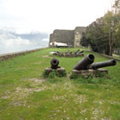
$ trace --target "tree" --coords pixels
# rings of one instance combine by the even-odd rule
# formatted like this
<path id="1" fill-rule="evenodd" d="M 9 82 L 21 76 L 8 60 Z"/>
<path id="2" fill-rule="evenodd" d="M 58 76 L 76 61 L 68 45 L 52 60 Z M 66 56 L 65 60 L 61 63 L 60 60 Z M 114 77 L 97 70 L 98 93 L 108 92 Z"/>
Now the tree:
<path id="1" fill-rule="evenodd" d="M 113 6 L 113 11 L 114 9 L 115 14 L 120 14 L 120 0 L 115 0 L 115 2 Z"/>
<path id="2" fill-rule="evenodd" d="M 112 12 L 114 13 L 114 17 L 116 22 L 115 25 L 115 38 L 117 42 L 116 47 L 118 50 L 118 47 L 120 51 L 120 0 L 115 0 L 115 3 L 114 3 Z"/>
<path id="3" fill-rule="evenodd" d="M 86 35 L 83 31 L 82 35 L 82 39 L 81 37 L 80 44 L 83 46 L 88 47 L 90 43 L 90 40 L 86 38 Z"/>
<path id="4" fill-rule="evenodd" d="M 105 54 L 113 56 L 112 55 L 112 54 L 115 48 L 119 45 L 120 45 L 120 39 L 119 41 L 120 35 L 119 37 L 120 31 L 120 15 L 118 14 L 116 14 L 112 11 L 108 11 L 104 16 L 98 19 L 94 22 L 88 26 L 87 31 L 87 38 L 91 39 L 90 40 L 91 46 L 93 50 L 93 51 L 105 53 Z"/>
<path id="5" fill-rule="evenodd" d="M 108 47 L 108 45 L 106 41 L 107 41 L 107 36 L 104 32 L 103 29 L 104 23 L 103 22 L 103 18 L 100 18 L 98 19 L 87 27 L 87 33 L 86 31 L 87 37 L 88 40 L 89 38 L 91 47 L 93 50 L 93 51 L 103 53 L 104 51 L 107 55 L 108 51 L 107 53 L 108 49 L 107 45 Z"/>
<path id="6" fill-rule="evenodd" d="M 120 0 L 116 0 L 113 6 L 112 11 L 108 11 L 103 17 L 99 18 L 88 26 L 87 28 L 86 37 L 83 37 L 81 41 L 83 45 L 88 43 L 85 42 L 89 42 L 89 45 L 90 43 L 92 49 L 94 50 L 92 51 L 108 54 L 106 55 L 111 55 L 111 57 L 113 53 L 116 48 L 120 48 Z M 90 41 L 87 41 L 88 40 Z"/>
<path id="7" fill-rule="evenodd" d="M 108 34 L 108 39 L 109 51 L 109 55 L 111 55 L 111 57 L 116 43 L 115 33 L 116 35 L 116 19 L 115 18 L 117 17 L 115 17 L 113 12 L 109 11 L 108 10 L 107 14 L 104 15 L 103 22 L 104 20 L 104 25 L 103 30 L 105 34 Z"/>

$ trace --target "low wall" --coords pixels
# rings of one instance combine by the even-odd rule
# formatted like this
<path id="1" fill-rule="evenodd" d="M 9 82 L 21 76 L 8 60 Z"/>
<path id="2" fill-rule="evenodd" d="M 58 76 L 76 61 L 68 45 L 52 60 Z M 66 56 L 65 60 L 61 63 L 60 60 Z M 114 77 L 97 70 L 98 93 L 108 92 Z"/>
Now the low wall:
<path id="1" fill-rule="evenodd" d="M 116 61 L 120 61 L 120 59 L 116 58 L 115 58 L 112 56 L 107 55 L 103 54 L 101 54 L 101 56 L 106 57 L 111 59 L 115 59 Z"/>
<path id="2" fill-rule="evenodd" d="M 105 57 L 111 59 L 115 59 L 115 60 L 120 62 L 120 59 L 119 58 L 115 58 L 115 57 L 103 54 L 96 52 L 90 51 L 92 50 L 88 50 L 86 51 L 96 53 L 102 56 L 103 57 Z"/>
<path id="3" fill-rule="evenodd" d="M 4 61 L 14 58 L 18 56 L 24 55 L 29 53 L 38 51 L 42 49 L 46 49 L 44 48 L 41 48 L 37 49 L 24 51 L 13 53 L 6 54 L 0 55 L 0 61 Z M 47 47 L 46 46 L 46 48 L 47 48 Z"/>

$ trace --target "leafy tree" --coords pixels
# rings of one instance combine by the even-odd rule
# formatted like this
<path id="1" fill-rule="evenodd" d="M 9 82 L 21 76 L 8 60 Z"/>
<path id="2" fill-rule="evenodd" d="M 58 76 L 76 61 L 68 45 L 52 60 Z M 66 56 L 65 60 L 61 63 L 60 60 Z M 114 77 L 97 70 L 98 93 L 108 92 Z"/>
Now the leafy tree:
<path id="1" fill-rule="evenodd" d="M 109 51 L 109 55 L 111 55 L 111 57 L 114 50 L 116 42 L 116 36 L 115 38 L 116 32 L 116 16 L 114 16 L 114 13 L 110 11 L 108 11 L 107 14 L 105 14 L 103 19 L 104 23 L 103 31 L 105 35 L 106 33 L 108 38 Z"/>
<path id="2" fill-rule="evenodd" d="M 114 6 L 114 9 L 112 11 L 108 11 L 104 16 L 98 19 L 88 26 L 87 31 L 87 38 L 91 39 L 90 40 L 90 43 L 93 50 L 93 51 L 105 53 L 105 54 L 113 56 L 112 55 L 112 54 L 115 48 L 116 50 L 116 47 L 120 47 L 120 0 L 116 0 L 116 2 Z"/>
<path id="3" fill-rule="evenodd" d="M 120 0 L 115 0 L 115 2 L 113 6 L 114 10 L 114 11 L 116 14 L 120 14 Z"/>
<path id="4" fill-rule="evenodd" d="M 115 2 L 113 6 L 113 11 L 112 11 L 114 14 L 114 18 L 116 22 L 115 25 L 115 38 L 117 42 L 116 46 L 117 50 L 119 48 L 120 51 L 120 0 L 115 0 Z"/>
<path id="5" fill-rule="evenodd" d="M 99 18 L 88 26 L 87 29 L 87 31 L 85 35 L 84 34 L 81 40 L 81 44 L 84 46 L 88 46 L 88 44 L 90 44 L 92 49 L 94 50 L 92 51 L 108 54 L 106 55 L 111 55 L 112 57 L 112 54 L 116 48 L 119 48 L 120 51 L 120 0 L 116 0 L 113 6 L 112 11 L 108 11 L 103 17 Z"/>
<path id="6" fill-rule="evenodd" d="M 81 37 L 80 44 L 83 46 L 88 47 L 90 43 L 90 40 L 86 38 L 86 35 L 83 31 L 82 35 L 82 39 Z"/>
<path id="7" fill-rule="evenodd" d="M 107 36 L 108 35 L 104 34 L 103 29 L 104 24 L 103 23 L 103 18 L 100 18 L 98 19 L 87 27 L 87 38 L 90 39 L 90 44 L 93 50 L 93 51 L 102 53 L 103 52 L 108 53 L 105 51 L 108 51 L 108 46 L 107 48 L 108 45 L 106 41 L 107 41 Z"/>

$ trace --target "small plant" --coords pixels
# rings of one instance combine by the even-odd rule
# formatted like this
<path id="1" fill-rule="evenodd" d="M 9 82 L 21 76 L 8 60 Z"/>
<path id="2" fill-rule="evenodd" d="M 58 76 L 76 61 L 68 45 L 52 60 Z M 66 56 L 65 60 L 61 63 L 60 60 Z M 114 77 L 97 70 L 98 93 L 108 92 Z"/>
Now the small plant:
<path id="1" fill-rule="evenodd" d="M 53 71 L 49 73 L 48 77 L 51 78 L 55 78 L 57 76 L 57 72 L 58 71 L 54 70 Z"/>
<path id="2" fill-rule="evenodd" d="M 65 70 L 63 71 L 57 71 L 56 75 L 60 77 L 66 77 L 67 74 Z"/>
<path id="3" fill-rule="evenodd" d="M 94 76 L 90 74 L 89 74 L 85 76 L 86 75 L 81 75 L 74 73 L 73 73 L 70 75 L 70 79 L 72 79 L 77 82 L 82 83 L 83 83 L 98 84 L 96 83 L 100 84 L 104 84 L 109 82 L 107 78 L 103 76 L 105 76 L 105 74 L 99 72 L 98 74 L 97 72 L 96 77 L 94 74 Z"/>
<path id="4" fill-rule="evenodd" d="M 62 81 L 62 78 L 58 77 L 58 75 L 57 71 L 53 70 L 55 71 L 52 71 L 48 76 L 48 81 L 52 83 L 54 83 Z"/>
<path id="5" fill-rule="evenodd" d="M 46 77 L 53 78 L 56 76 L 61 77 L 65 77 L 67 73 L 66 72 L 65 70 L 63 71 L 51 70 L 53 71 L 48 73 L 48 71 L 43 71 L 42 76 L 44 78 L 48 78 Z"/>
<path id="6" fill-rule="evenodd" d="M 60 73 L 61 72 L 57 73 L 59 72 L 55 70 L 51 70 L 53 71 L 48 74 L 46 71 L 43 72 L 42 77 L 47 78 L 48 81 L 52 83 L 54 83 L 59 82 L 63 80 L 64 79 L 60 77 L 65 77 L 66 75 L 66 71 L 63 71 Z"/>
<path id="7" fill-rule="evenodd" d="M 95 73 L 95 77 L 106 77 L 106 73 L 97 71 Z"/>
<path id="8" fill-rule="evenodd" d="M 47 78 L 48 76 L 48 75 L 47 71 L 43 71 L 42 75 L 40 75 L 44 78 Z"/>
<path id="9" fill-rule="evenodd" d="M 75 74 L 77 73 L 73 73 L 70 75 L 70 79 L 76 79 L 81 75 Z"/>

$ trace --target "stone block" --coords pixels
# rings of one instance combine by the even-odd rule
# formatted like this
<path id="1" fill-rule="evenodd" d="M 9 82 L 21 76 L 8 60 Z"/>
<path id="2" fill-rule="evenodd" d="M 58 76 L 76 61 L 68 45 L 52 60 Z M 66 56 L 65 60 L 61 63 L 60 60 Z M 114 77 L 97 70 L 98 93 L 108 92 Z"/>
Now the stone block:
<path id="1" fill-rule="evenodd" d="M 91 75 L 94 77 L 103 77 L 103 76 L 108 74 L 108 70 L 104 69 L 98 69 L 96 70 L 90 69 L 88 70 L 72 70 L 72 74 L 76 74 L 82 76 L 87 77 Z"/>
<path id="2" fill-rule="evenodd" d="M 66 72 L 65 68 L 61 67 L 60 68 L 54 69 L 50 68 L 46 68 L 44 71 L 46 76 L 50 76 L 49 75 L 51 72 L 55 72 L 57 76 L 62 77 L 66 76 Z"/>

